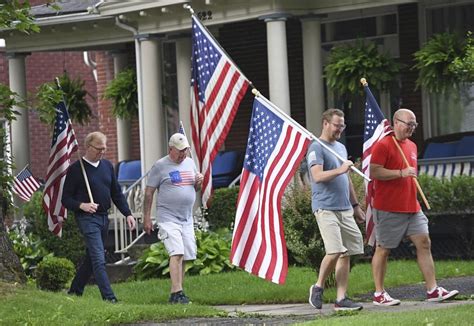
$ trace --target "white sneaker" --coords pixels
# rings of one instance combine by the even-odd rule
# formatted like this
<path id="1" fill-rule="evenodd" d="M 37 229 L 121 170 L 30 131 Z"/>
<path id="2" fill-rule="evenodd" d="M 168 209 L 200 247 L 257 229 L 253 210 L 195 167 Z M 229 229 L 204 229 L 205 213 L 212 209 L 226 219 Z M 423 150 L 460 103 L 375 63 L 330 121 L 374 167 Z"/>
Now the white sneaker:
<path id="1" fill-rule="evenodd" d="M 440 302 L 448 299 L 453 298 L 460 292 L 457 290 L 448 291 L 442 287 L 438 287 L 431 293 L 427 293 L 427 301 L 432 302 Z"/>
<path id="2" fill-rule="evenodd" d="M 391 306 L 398 305 L 400 304 L 400 300 L 396 299 L 394 299 L 385 291 L 383 291 L 380 295 L 376 296 L 375 293 L 373 299 L 373 304 L 379 306 Z"/>

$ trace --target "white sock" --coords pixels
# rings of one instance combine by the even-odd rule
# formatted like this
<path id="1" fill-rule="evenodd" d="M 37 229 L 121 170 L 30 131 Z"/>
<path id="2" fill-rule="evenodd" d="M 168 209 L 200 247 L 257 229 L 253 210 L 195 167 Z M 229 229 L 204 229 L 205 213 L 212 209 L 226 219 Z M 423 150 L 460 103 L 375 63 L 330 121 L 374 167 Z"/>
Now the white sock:
<path id="1" fill-rule="evenodd" d="M 436 286 L 427 292 L 430 294 L 432 294 L 437 288 L 437 286 Z"/>
<path id="2" fill-rule="evenodd" d="M 380 296 L 384 291 L 380 292 L 374 292 L 374 296 Z"/>

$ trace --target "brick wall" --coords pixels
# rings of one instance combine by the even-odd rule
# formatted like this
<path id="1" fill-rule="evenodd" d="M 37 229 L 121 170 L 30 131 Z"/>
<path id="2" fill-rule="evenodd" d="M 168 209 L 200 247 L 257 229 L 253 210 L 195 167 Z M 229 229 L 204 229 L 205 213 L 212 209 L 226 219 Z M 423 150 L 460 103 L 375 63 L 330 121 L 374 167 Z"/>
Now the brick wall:
<path id="1" fill-rule="evenodd" d="M 420 125 L 412 138 L 417 144 L 419 148 L 423 142 L 423 126 L 422 99 L 420 90 L 415 91 L 415 84 L 418 74 L 417 70 L 410 70 L 414 63 L 413 59 L 413 55 L 419 48 L 418 6 L 417 4 L 406 4 L 398 6 L 399 26 L 399 38 L 400 60 L 405 66 L 402 71 L 401 78 L 401 106 L 412 110 L 415 114 Z"/>
<path id="2" fill-rule="evenodd" d="M 64 71 L 68 72 L 70 78 L 81 78 L 85 83 L 85 89 L 91 94 L 87 98 L 88 103 L 92 110 L 93 114 L 97 116 L 97 104 L 96 100 L 97 96 L 96 85 L 91 68 L 85 65 L 82 58 L 82 52 L 44 52 L 40 53 L 33 53 L 26 58 L 26 73 L 27 89 L 29 101 L 33 101 L 38 87 L 43 83 L 53 81 L 55 77 L 62 75 Z M 52 126 L 48 126 L 40 122 L 37 112 L 34 110 L 30 110 L 29 115 L 30 153 L 30 163 L 31 169 L 34 175 L 40 178 L 44 178 L 46 174 L 47 165 L 52 138 Z M 72 123 L 82 152 L 82 145 L 84 137 L 87 133 L 98 129 L 98 119 L 92 118 L 89 124 L 82 126 Z M 34 108 L 34 102 L 30 102 L 30 107 Z"/>

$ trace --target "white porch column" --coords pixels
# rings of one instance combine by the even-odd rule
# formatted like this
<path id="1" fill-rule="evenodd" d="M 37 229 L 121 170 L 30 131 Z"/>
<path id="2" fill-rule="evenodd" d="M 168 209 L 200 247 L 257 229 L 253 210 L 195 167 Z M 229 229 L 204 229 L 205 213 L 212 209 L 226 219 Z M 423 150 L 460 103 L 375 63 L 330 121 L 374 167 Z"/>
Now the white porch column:
<path id="1" fill-rule="evenodd" d="M 117 131 L 117 146 L 118 162 L 131 159 L 131 122 L 132 121 L 118 118 L 116 119 Z M 114 64 L 114 75 L 115 77 L 123 70 L 127 67 L 128 56 L 126 52 L 119 51 L 111 52 Z"/>
<path id="2" fill-rule="evenodd" d="M 324 87 L 323 78 L 323 66 L 321 50 L 321 22 L 319 17 L 306 17 L 301 19 L 302 26 L 303 59 L 305 102 L 306 128 L 318 137 L 321 132 L 321 116 L 325 109 Z"/>
<path id="3" fill-rule="evenodd" d="M 142 118 L 140 122 L 140 127 L 143 138 L 140 139 L 143 141 L 141 155 L 142 168 L 146 172 L 151 168 L 155 161 L 167 154 L 167 146 L 165 122 L 165 116 L 163 112 L 161 83 L 162 81 L 162 72 L 161 43 L 158 38 L 150 35 L 139 35 L 141 60 L 141 71 L 140 75 L 142 80 L 139 84 L 142 88 L 142 107 L 138 109 L 142 110 Z"/>
<path id="4" fill-rule="evenodd" d="M 291 110 L 289 84 L 288 61 L 287 50 L 286 27 L 286 20 L 289 15 L 281 14 L 276 14 L 267 16 L 261 17 L 266 23 L 267 33 L 267 52 L 268 60 L 269 82 L 269 93 L 270 100 L 286 113 L 291 116 Z"/>
<path id="5" fill-rule="evenodd" d="M 16 174 L 28 164 L 30 163 L 29 125 L 28 109 L 16 106 L 12 108 L 20 113 L 20 114 L 16 116 L 16 120 L 13 120 L 11 124 L 11 141 L 13 160 L 16 167 L 14 173 Z M 27 95 L 26 86 L 26 75 L 25 54 L 18 54 L 12 53 L 7 56 L 9 64 L 9 86 L 12 91 L 18 94 L 19 100 L 25 100 Z"/>
<path id="6" fill-rule="evenodd" d="M 177 78 L 178 97 L 179 109 L 179 117 L 182 122 L 189 142 L 191 142 L 190 102 L 190 90 L 191 68 L 191 40 L 190 36 L 184 36 L 176 40 L 176 56 Z"/>

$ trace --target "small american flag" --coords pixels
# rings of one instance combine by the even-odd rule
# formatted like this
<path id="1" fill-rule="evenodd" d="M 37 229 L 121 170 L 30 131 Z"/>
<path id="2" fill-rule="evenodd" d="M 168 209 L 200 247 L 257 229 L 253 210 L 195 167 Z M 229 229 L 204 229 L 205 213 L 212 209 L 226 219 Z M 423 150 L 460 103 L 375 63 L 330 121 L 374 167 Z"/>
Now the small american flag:
<path id="1" fill-rule="evenodd" d="M 255 97 L 245 158 L 240 187 L 231 252 L 231 263 L 253 274 L 279 284 L 284 284 L 288 268 L 286 245 L 281 214 L 281 201 L 284 190 L 292 177 L 306 151 L 311 139 L 309 133 L 288 118 L 284 117 L 274 110 L 271 103 Z"/>
<path id="2" fill-rule="evenodd" d="M 56 120 L 53 134 L 52 143 L 46 177 L 45 188 L 43 195 L 43 207 L 48 217 L 48 228 L 56 235 L 61 236 L 62 232 L 62 221 L 67 218 L 67 209 L 62 205 L 61 200 L 66 173 L 70 165 L 70 159 L 72 155 L 78 148 L 76 139 L 70 122 L 68 113 L 64 103 L 60 102 L 56 108 Z"/>
<path id="3" fill-rule="evenodd" d="M 380 140 L 393 131 L 388 120 L 386 119 L 381 111 L 379 106 L 368 86 L 364 86 L 366 94 L 365 121 L 364 136 L 362 170 L 367 177 L 370 178 L 370 167 L 371 152 L 374 145 Z M 375 243 L 375 226 L 373 218 L 372 206 L 373 194 L 373 181 L 369 182 L 365 182 L 366 188 L 366 242 L 373 247 Z"/>
<path id="4" fill-rule="evenodd" d="M 31 197 L 35 191 L 39 189 L 40 185 L 36 179 L 26 166 L 14 179 L 14 183 L 13 190 L 22 200 L 26 201 L 30 201 Z"/>
<path id="5" fill-rule="evenodd" d="M 192 15 L 192 54 L 191 105 L 192 157 L 197 161 L 196 165 L 203 175 L 202 194 L 202 202 L 206 207 L 212 190 L 212 169 L 211 165 L 215 158 L 229 131 L 240 103 L 250 83 L 225 53 L 197 17 Z"/>

